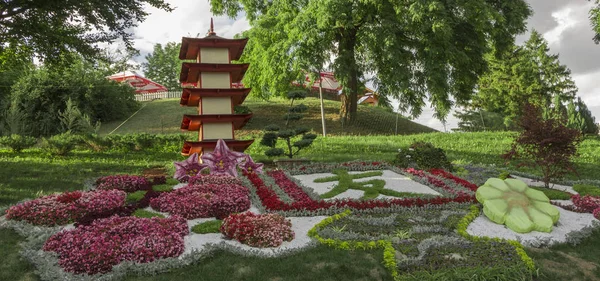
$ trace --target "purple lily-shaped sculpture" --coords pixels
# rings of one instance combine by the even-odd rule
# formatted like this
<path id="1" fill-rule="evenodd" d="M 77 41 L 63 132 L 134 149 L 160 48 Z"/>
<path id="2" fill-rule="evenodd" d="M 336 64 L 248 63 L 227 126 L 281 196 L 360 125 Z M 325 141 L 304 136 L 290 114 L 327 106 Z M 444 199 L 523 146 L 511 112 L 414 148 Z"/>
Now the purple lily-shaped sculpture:
<path id="1" fill-rule="evenodd" d="M 181 182 L 187 182 L 190 177 L 200 175 L 201 171 L 208 167 L 208 165 L 199 163 L 198 158 L 198 154 L 194 153 L 187 159 L 183 161 L 179 162 L 174 162 L 176 169 L 175 173 L 174 178 Z"/>
<path id="2" fill-rule="evenodd" d="M 219 139 L 215 148 L 213 152 L 202 155 L 202 159 L 203 163 L 207 164 L 210 169 L 210 173 L 214 175 L 227 175 L 237 177 L 237 165 L 245 158 L 245 154 L 240 152 L 231 151 L 223 140 Z"/>
<path id="3" fill-rule="evenodd" d="M 246 173 L 249 174 L 254 173 L 258 174 L 262 174 L 264 172 L 262 171 L 264 164 L 262 163 L 258 163 L 254 162 L 250 155 L 246 155 L 244 160 L 240 165 L 241 170 Z"/>

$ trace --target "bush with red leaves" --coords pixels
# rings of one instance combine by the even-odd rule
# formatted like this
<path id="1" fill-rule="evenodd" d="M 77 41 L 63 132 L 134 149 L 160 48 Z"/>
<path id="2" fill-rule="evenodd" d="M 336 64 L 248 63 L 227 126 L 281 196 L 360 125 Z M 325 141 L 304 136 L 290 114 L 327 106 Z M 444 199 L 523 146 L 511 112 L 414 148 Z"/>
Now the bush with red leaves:
<path id="1" fill-rule="evenodd" d="M 530 104 L 526 104 L 523 111 L 524 113 L 519 121 L 519 125 L 522 130 L 513 143 L 511 149 L 502 157 L 507 160 L 520 159 L 519 166 L 540 167 L 543 176 L 542 180 L 548 188 L 551 180 L 558 178 L 570 171 L 575 172 L 573 163 L 570 161 L 577 151 L 577 146 L 581 141 L 581 135 L 578 130 L 569 128 L 564 125 L 565 123 L 560 117 L 554 118 L 544 118 L 539 108 Z"/>

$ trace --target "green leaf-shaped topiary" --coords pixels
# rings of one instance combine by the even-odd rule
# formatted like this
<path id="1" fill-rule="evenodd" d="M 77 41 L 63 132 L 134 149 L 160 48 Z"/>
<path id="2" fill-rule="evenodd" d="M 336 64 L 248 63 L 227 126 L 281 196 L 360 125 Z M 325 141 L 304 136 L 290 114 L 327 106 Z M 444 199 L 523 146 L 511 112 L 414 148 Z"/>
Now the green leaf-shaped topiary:
<path id="1" fill-rule="evenodd" d="M 557 208 L 550 204 L 550 200 L 543 192 L 529 188 L 524 182 L 514 179 L 508 179 L 504 180 L 496 178 L 489 178 L 483 186 L 479 187 L 476 193 L 476 198 L 484 207 L 484 214 L 492 221 L 499 224 L 504 224 L 510 229 L 519 233 L 527 233 L 532 231 L 551 232 L 554 224 L 558 221 L 560 214 Z"/>

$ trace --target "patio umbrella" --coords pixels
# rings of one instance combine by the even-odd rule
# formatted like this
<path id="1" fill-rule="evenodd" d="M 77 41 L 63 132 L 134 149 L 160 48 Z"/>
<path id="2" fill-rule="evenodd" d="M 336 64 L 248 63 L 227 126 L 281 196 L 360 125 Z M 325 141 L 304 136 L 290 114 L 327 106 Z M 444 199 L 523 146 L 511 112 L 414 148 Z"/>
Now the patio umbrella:
<path id="1" fill-rule="evenodd" d="M 125 71 L 106 77 L 107 78 L 119 82 L 126 83 L 135 89 L 136 94 L 148 94 L 150 93 L 165 92 L 169 90 L 164 86 L 149 79 L 148 79 L 137 73 L 132 71 Z"/>

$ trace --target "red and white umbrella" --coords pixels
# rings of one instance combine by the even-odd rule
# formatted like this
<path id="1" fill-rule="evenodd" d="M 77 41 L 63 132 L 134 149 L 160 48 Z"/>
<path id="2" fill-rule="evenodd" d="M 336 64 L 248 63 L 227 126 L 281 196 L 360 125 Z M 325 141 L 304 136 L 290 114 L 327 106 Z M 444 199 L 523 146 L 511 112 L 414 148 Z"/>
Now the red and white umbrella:
<path id="1" fill-rule="evenodd" d="M 137 94 L 145 94 L 168 91 L 168 89 L 164 86 L 149 79 L 148 79 L 137 73 L 132 71 L 125 71 L 106 77 L 109 79 L 113 80 L 117 82 L 121 82 L 129 84 L 130 86 L 134 88 Z"/>
<path id="2" fill-rule="evenodd" d="M 342 88 L 339 82 L 335 78 L 333 72 L 320 72 L 320 79 L 322 83 L 321 85 L 323 91 L 335 93 L 339 94 L 339 93 Z M 310 86 L 312 90 L 319 91 L 319 79 L 317 79 L 311 84 L 311 80 L 308 72 L 305 76 L 305 80 L 303 86 L 308 88 Z M 293 82 L 293 84 L 299 86 L 299 82 Z"/>

